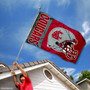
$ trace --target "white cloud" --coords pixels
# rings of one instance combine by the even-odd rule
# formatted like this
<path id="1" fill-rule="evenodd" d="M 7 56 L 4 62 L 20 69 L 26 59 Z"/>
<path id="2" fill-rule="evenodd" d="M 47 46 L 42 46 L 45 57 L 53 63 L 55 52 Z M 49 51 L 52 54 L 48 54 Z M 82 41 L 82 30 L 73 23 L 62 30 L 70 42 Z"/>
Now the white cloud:
<path id="1" fill-rule="evenodd" d="M 78 80 L 78 79 L 81 74 L 82 73 L 77 73 L 73 75 L 74 79 L 77 80 Z"/>
<path id="2" fill-rule="evenodd" d="M 36 46 L 26 43 L 25 42 L 23 49 L 32 54 L 33 54 L 37 53 L 34 51 L 38 51 L 38 48 Z"/>
<path id="3" fill-rule="evenodd" d="M 81 23 L 82 23 L 82 24 L 83 31 L 81 32 L 85 39 L 87 44 L 90 44 L 90 7 L 89 3 L 90 5 L 90 0 L 84 1 L 86 0 L 79 0 L 79 2 L 76 0 L 75 1 L 75 3 L 77 8 L 76 9 L 78 20 L 79 25 Z M 84 21 L 83 24 L 82 22 L 83 20 Z M 82 8 L 81 9 L 81 7 L 82 7 Z"/>
<path id="4" fill-rule="evenodd" d="M 39 50 L 38 53 L 37 51 L 35 56 L 38 60 L 49 59 L 53 57 L 50 55 L 51 54 L 42 50 Z"/>
<path id="5" fill-rule="evenodd" d="M 14 62 L 16 60 L 16 56 L 11 55 L 7 54 L 3 53 L 5 54 L 1 53 L 0 54 L 0 58 L 3 62 L 3 60 L 7 60 L 7 61 L 4 62 L 7 62 L 9 60 L 10 61 Z M 21 61 L 24 59 L 19 57 L 18 60 Z"/>
<path id="6" fill-rule="evenodd" d="M 50 54 L 50 53 L 38 48 L 38 47 L 35 46 L 30 44 L 25 43 L 23 49 L 28 53 L 26 54 L 30 54 L 32 56 L 36 56 L 34 57 L 38 60 L 48 59 L 52 58 L 52 54 Z"/>
<path id="7" fill-rule="evenodd" d="M 18 40 L 19 42 L 23 42 L 25 39 L 29 31 L 29 26 L 26 25 L 26 26 L 23 27 L 23 26 L 18 29 L 17 32 L 16 31 L 13 35 L 14 39 Z"/>
<path id="8" fill-rule="evenodd" d="M 49 10 L 48 9 L 49 5 L 51 0 L 19 0 L 20 3 L 26 5 L 27 5 L 28 8 L 33 8 L 37 9 L 41 7 L 43 9 Z"/>
<path id="9" fill-rule="evenodd" d="M 73 76 L 75 81 L 77 81 L 79 77 L 81 74 L 82 73 L 78 73 L 74 74 L 76 70 L 75 68 L 67 68 L 65 67 L 60 69 L 64 69 L 64 71 L 66 71 L 68 76 L 72 75 Z"/>
<path id="10" fill-rule="evenodd" d="M 89 36 L 86 40 L 87 44 L 90 44 L 90 38 Z"/>
<path id="11" fill-rule="evenodd" d="M 79 0 L 79 2 L 76 0 L 75 0 L 77 7 L 76 5 L 77 8 L 76 9 L 78 14 L 83 20 L 87 19 L 88 20 L 89 19 L 90 21 L 90 12 L 89 14 L 90 10 L 90 0 L 85 1 L 87 0 Z M 81 9 L 81 7 L 82 7 L 82 8 Z"/>
<path id="12" fill-rule="evenodd" d="M 47 13 L 49 8 L 50 2 L 52 2 L 52 0 L 0 0 L 0 4 L 3 8 L 8 10 L 12 10 L 12 8 L 17 8 L 22 5 L 24 5 L 28 8 L 40 9 L 38 8 L 42 7 L 41 8 L 46 10 Z M 67 7 L 70 3 L 70 0 L 53 0 L 55 3 L 56 4 L 59 6 L 64 5 L 64 6 L 67 5 Z"/>
<path id="13" fill-rule="evenodd" d="M 88 22 L 89 21 L 85 21 L 82 25 L 82 27 L 84 31 L 83 33 L 82 31 L 82 35 L 85 36 L 90 33 L 90 26 Z"/>
<path id="14" fill-rule="evenodd" d="M 66 71 L 68 76 L 72 75 L 76 70 L 74 69 L 76 68 L 64 68 L 66 67 L 60 69 L 64 69 L 64 71 Z"/>
<path id="15" fill-rule="evenodd" d="M 20 5 L 24 5 L 29 8 L 33 8 L 37 9 L 41 7 L 42 8 L 48 10 L 49 5 L 51 0 L 0 0 L 0 5 L 4 7 L 5 9 L 9 9 L 10 11 L 13 7 L 16 8 L 20 6 Z"/>
<path id="16" fill-rule="evenodd" d="M 58 6 L 65 5 L 69 6 L 68 5 L 70 4 L 70 0 L 54 0 L 57 1 Z"/>
<path id="17" fill-rule="evenodd" d="M 86 22 L 83 22 L 82 27 L 83 28 L 83 32 L 81 32 L 85 39 L 86 39 L 86 43 L 89 44 L 90 42 L 90 25 L 88 21 L 84 21 Z"/>
<path id="18" fill-rule="evenodd" d="M 11 10 L 13 8 L 11 7 L 17 6 L 18 2 L 17 4 L 17 0 L 0 0 L 0 7 L 1 5 L 3 9 L 4 8 L 6 10 Z"/>

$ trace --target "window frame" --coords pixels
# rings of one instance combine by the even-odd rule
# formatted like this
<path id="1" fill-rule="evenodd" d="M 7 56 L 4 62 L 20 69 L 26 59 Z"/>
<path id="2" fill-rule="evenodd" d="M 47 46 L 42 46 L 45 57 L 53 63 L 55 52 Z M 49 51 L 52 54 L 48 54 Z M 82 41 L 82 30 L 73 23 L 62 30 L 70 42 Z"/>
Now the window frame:
<path id="1" fill-rule="evenodd" d="M 54 81 L 54 77 L 50 70 L 46 69 L 48 68 L 43 68 L 43 73 L 45 77 L 48 81 L 53 82 Z M 45 69 L 46 70 L 51 74 L 52 78 L 51 80 L 45 73 Z"/>

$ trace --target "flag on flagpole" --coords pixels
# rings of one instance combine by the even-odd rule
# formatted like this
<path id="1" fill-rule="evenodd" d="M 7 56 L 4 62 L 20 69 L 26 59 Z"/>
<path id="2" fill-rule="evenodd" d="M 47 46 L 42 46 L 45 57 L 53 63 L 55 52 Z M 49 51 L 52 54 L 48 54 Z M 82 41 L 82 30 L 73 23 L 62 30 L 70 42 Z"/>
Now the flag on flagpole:
<path id="1" fill-rule="evenodd" d="M 85 44 L 85 41 L 82 35 L 77 31 L 73 29 L 58 21 L 53 18 L 45 13 L 41 12 L 40 11 L 33 26 L 32 27 L 27 39 L 26 38 L 26 42 L 34 45 L 46 51 L 56 54 L 62 58 L 63 59 L 70 62 L 76 63 L 77 60 Z"/>

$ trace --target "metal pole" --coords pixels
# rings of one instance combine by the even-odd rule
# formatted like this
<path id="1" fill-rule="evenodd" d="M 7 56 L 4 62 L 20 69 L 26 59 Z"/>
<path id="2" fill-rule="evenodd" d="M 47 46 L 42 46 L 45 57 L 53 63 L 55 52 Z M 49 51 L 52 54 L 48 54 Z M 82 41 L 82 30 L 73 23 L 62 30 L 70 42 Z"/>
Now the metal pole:
<path id="1" fill-rule="evenodd" d="M 39 8 L 39 9 L 36 16 L 32 25 L 24 41 L 22 45 L 21 46 L 20 50 L 16 58 L 15 62 L 17 62 L 18 59 L 22 49 L 27 38 L 31 30 L 31 29 L 33 26 L 37 18 L 41 8 Z"/>

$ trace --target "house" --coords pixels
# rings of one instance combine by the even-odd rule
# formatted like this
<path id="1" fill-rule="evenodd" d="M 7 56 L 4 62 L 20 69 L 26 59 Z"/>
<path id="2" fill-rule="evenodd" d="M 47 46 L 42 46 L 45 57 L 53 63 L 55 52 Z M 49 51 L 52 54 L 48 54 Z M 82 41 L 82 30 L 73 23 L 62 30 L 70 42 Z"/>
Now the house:
<path id="1" fill-rule="evenodd" d="M 21 67 L 26 71 L 27 71 L 28 74 L 32 82 L 33 88 L 35 90 L 81 90 L 80 86 L 78 85 L 69 78 L 63 71 L 52 62 L 48 60 L 40 60 L 42 61 L 38 61 L 26 63 L 20 64 Z M 8 66 L 8 68 L 5 67 L 1 68 L 0 69 L 0 90 L 17 90 L 14 84 L 13 80 L 13 76 L 10 70 L 10 69 L 14 69 L 17 75 L 17 79 L 21 73 L 20 70 L 16 69 L 18 68 L 16 67 L 12 65 L 13 66 Z"/>
<path id="2" fill-rule="evenodd" d="M 77 82 L 77 83 L 82 89 L 83 90 L 90 90 L 90 80 L 86 78 L 84 79 Z"/>

